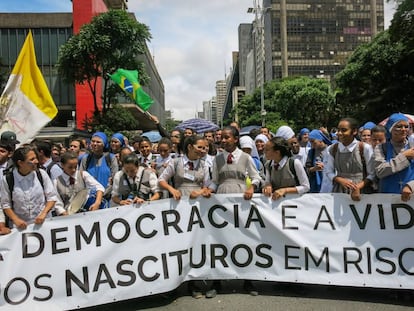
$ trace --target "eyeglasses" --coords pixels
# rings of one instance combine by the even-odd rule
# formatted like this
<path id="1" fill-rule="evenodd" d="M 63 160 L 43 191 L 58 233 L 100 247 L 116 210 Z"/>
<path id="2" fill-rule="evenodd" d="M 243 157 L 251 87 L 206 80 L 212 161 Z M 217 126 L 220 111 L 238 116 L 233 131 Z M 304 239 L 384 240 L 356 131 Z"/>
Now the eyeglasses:
<path id="1" fill-rule="evenodd" d="M 404 129 L 409 129 L 409 125 L 405 125 L 401 124 L 399 125 L 397 125 L 392 128 L 399 131 L 400 131 Z"/>
<path id="2" fill-rule="evenodd" d="M 173 135 L 170 137 L 179 138 L 180 138 L 180 135 Z"/>

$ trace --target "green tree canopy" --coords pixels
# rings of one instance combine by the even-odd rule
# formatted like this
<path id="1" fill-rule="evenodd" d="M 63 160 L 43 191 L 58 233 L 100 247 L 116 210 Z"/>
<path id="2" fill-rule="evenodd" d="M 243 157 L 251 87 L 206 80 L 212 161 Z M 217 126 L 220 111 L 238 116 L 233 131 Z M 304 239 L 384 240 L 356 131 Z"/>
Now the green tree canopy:
<path id="1" fill-rule="evenodd" d="M 64 80 L 69 83 L 88 84 L 94 99 L 94 103 L 95 115 L 102 113 L 104 115 L 114 101 L 115 93 L 122 92 L 119 88 L 108 81 L 108 75 L 119 68 L 132 69 L 138 69 L 143 83 L 148 79 L 142 63 L 138 60 L 138 56 L 145 53 L 146 45 L 146 41 L 151 38 L 149 28 L 145 25 L 134 20 L 126 11 L 120 10 L 111 10 L 96 16 L 89 24 L 85 24 L 81 29 L 79 33 L 73 36 L 60 48 L 58 60 L 58 69 Z M 103 77 L 103 108 L 101 113 L 98 108 L 97 100 L 102 94 L 97 92 L 97 77 Z"/>
<path id="2" fill-rule="evenodd" d="M 365 120 L 380 121 L 394 112 L 399 111 L 413 114 L 414 110 L 413 102 L 414 98 L 414 15 L 414 2 L 410 0 L 399 1 L 400 3 L 392 21 L 390 29 L 377 35 L 372 42 L 358 47 L 350 58 L 345 69 L 336 76 L 338 91 L 338 102 L 346 115 Z"/>
<path id="3" fill-rule="evenodd" d="M 323 79 L 319 79 L 306 77 L 295 77 L 281 80 L 276 80 L 266 83 L 264 87 L 266 118 L 266 126 L 275 131 L 280 125 L 289 125 L 295 129 L 298 130 L 304 127 L 314 128 L 318 128 L 322 126 L 331 126 L 336 125 L 339 113 L 335 106 L 335 96 L 331 89 L 329 81 Z M 245 96 L 236 108 L 233 114 L 237 113 L 242 126 L 261 124 L 260 108 L 260 89 L 256 89 L 253 94 Z"/>

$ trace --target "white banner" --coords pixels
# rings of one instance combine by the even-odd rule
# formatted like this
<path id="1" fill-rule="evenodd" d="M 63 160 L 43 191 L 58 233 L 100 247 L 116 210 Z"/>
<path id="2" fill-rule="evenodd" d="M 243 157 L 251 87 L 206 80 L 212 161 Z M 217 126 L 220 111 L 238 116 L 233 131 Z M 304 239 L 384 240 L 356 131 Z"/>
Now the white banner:
<path id="1" fill-rule="evenodd" d="M 23 231 L 14 231 L 9 235 L 0 237 L 0 308 L 30 310 L 73 309 L 170 291 L 189 279 L 244 279 L 369 287 L 398 288 L 414 289 L 414 207 L 413 201 L 402 203 L 399 195 L 364 195 L 360 202 L 352 202 L 347 194 L 308 194 L 301 196 L 288 196 L 282 200 L 274 201 L 258 194 L 250 201 L 246 201 L 239 195 L 214 195 L 211 199 L 190 200 L 186 197 L 180 201 L 162 200 L 139 207 L 127 206 L 64 217 L 56 217 L 40 226 L 32 225 Z"/>

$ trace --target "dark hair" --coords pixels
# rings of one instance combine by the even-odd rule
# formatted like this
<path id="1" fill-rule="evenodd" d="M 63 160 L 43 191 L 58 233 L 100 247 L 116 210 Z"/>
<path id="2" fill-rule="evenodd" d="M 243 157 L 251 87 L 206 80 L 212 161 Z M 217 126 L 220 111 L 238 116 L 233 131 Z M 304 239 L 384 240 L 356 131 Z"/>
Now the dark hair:
<path id="1" fill-rule="evenodd" d="M 160 144 L 164 144 L 168 145 L 168 146 L 171 150 L 172 146 L 172 143 L 170 139 L 166 137 L 162 137 L 159 141 L 158 143 L 158 147 Z"/>
<path id="2" fill-rule="evenodd" d="M 198 141 L 202 140 L 205 141 L 205 138 L 200 136 L 194 135 L 190 136 L 186 137 L 183 144 L 183 150 L 184 154 L 188 155 L 188 146 L 191 145 L 195 145 Z"/>
<path id="3" fill-rule="evenodd" d="M 74 159 L 78 159 L 78 155 L 74 152 L 72 151 L 68 151 L 66 152 L 62 155 L 60 160 L 62 164 L 66 164 L 69 161 Z"/>
<path id="4" fill-rule="evenodd" d="M 212 156 L 218 155 L 217 154 L 217 149 L 215 144 L 211 142 L 208 142 L 208 154 Z"/>
<path id="5" fill-rule="evenodd" d="M 39 152 L 42 151 L 45 156 L 45 157 L 50 158 L 51 156 L 52 145 L 50 142 L 43 140 L 44 141 L 40 140 L 41 141 L 37 141 L 35 144 Z"/>
<path id="6" fill-rule="evenodd" d="M 185 130 L 191 130 L 191 131 L 193 135 L 196 134 L 196 130 L 195 132 L 194 128 L 188 127 L 186 127 Z"/>
<path id="7" fill-rule="evenodd" d="M 15 166 L 18 167 L 18 161 L 25 161 L 28 153 L 31 151 L 35 152 L 36 156 L 37 157 L 38 157 L 38 153 L 36 148 L 32 146 L 26 145 L 27 146 L 20 147 L 15 150 L 12 156 L 12 160 Z"/>
<path id="8" fill-rule="evenodd" d="M 83 140 L 79 138 L 72 138 L 70 141 L 70 143 L 74 141 L 75 141 L 79 142 L 80 146 L 79 144 L 80 149 L 84 149 L 86 148 L 85 144 Z"/>
<path id="9" fill-rule="evenodd" d="M 139 165 L 139 160 L 136 154 L 129 154 L 122 158 L 123 165 L 130 164 L 134 164 L 137 168 Z"/>
<path id="10" fill-rule="evenodd" d="M 292 155 L 291 150 L 288 144 L 287 140 L 286 140 L 282 137 L 274 137 L 270 139 L 270 141 L 273 145 L 272 147 L 275 151 L 279 150 L 282 156 L 282 157 L 286 156 L 290 157 Z"/>
<path id="11" fill-rule="evenodd" d="M 385 127 L 381 125 L 377 125 L 375 126 L 371 129 L 371 133 L 374 133 L 381 132 L 385 134 L 387 133 L 387 131 Z"/>
<path id="12" fill-rule="evenodd" d="M 139 135 L 137 135 L 133 137 L 132 140 L 132 144 L 137 143 L 139 144 L 143 139 L 143 137 Z"/>
<path id="13" fill-rule="evenodd" d="M 145 136 L 141 136 L 142 139 L 141 140 L 139 143 L 140 144 L 143 142 L 147 142 L 151 145 L 149 146 L 152 146 L 152 144 L 149 138 Z"/>
<path id="14" fill-rule="evenodd" d="M 226 126 L 221 130 L 224 131 L 230 131 L 235 138 L 239 139 L 240 135 L 238 129 L 236 127 L 232 126 Z"/>
<path id="15" fill-rule="evenodd" d="M 359 124 L 357 120 L 353 118 L 347 117 L 348 118 L 343 118 L 338 122 L 346 121 L 344 122 L 348 122 L 352 130 L 358 130 L 359 128 Z"/>

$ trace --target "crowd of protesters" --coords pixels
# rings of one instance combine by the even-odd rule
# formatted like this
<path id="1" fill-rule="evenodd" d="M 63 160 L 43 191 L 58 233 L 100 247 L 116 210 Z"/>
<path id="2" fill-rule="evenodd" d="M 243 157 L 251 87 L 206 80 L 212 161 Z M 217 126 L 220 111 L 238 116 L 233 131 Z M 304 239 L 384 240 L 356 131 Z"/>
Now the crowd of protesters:
<path id="1" fill-rule="evenodd" d="M 165 198 L 179 200 L 187 196 L 193 199 L 200 197 L 208 198 L 215 193 L 241 193 L 245 200 L 250 200 L 255 193 L 261 193 L 277 201 L 290 193 L 348 193 L 352 200 L 359 201 L 362 194 L 379 193 L 392 193 L 401 195 L 401 201 L 409 201 L 414 188 L 414 140 L 410 120 L 403 114 L 394 112 L 383 126 L 368 122 L 361 126 L 352 118 L 342 118 L 336 127 L 329 131 L 325 128 L 311 129 L 303 128 L 297 134 L 288 126 L 281 126 L 273 135 L 266 126 L 241 137 L 239 125 L 235 122 L 221 129 L 199 133 L 193 129 L 177 130 L 167 133 L 160 125 L 157 118 L 152 117 L 163 138 L 155 145 L 145 136 L 132 137 L 130 145 L 127 137 L 118 132 L 109 137 L 101 132 L 94 133 L 90 140 L 72 138 L 68 147 L 46 141 L 35 141 L 31 144 L 19 146 L 15 133 L 8 131 L 2 133 L 0 143 L 0 169 L 1 183 L 0 234 L 8 234 L 12 228 L 25 229 L 29 223 L 41 225 L 47 217 L 62 216 L 119 205 L 134 205 Z M 214 297 L 221 286 L 217 280 L 206 293 L 206 297 Z M 194 282 L 189 283 L 193 297 L 198 298 L 203 295 Z M 250 281 L 245 281 L 245 290 L 254 296 L 258 292 Z M 82 193 L 84 199 L 79 201 Z"/>

